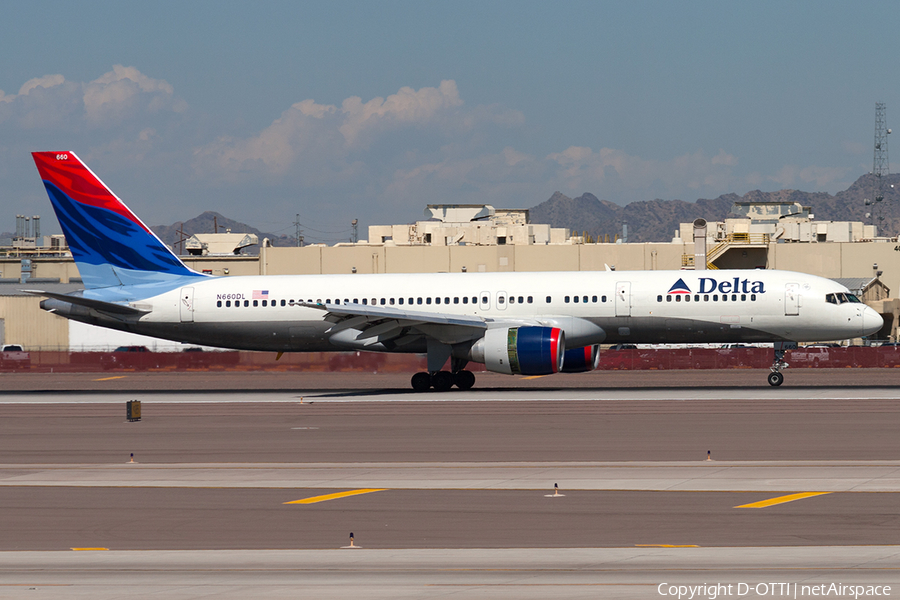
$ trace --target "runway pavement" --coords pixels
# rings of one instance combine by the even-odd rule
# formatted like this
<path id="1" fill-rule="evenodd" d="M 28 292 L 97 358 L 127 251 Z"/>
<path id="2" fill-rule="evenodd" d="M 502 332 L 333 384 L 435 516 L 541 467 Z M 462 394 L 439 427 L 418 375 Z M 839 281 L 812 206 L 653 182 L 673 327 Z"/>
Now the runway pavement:
<path id="1" fill-rule="evenodd" d="M 0 597 L 159 597 L 572 598 L 655 598 L 661 583 L 701 585 L 707 583 L 893 584 L 900 591 L 900 398 L 893 370 L 851 370 L 798 374 L 781 388 L 769 388 L 755 371 L 688 373 L 631 372 L 589 376 L 582 387 L 549 388 L 549 380 L 478 377 L 483 389 L 447 394 L 415 394 L 400 387 L 405 377 L 360 374 L 349 389 L 346 374 L 317 374 L 297 389 L 291 379 L 260 374 L 121 374 L 115 378 L 75 375 L 37 379 L 15 375 L 0 396 Z M 124 401 L 142 399 L 143 420 L 126 423 Z M 360 549 L 345 549 L 351 530 Z"/>

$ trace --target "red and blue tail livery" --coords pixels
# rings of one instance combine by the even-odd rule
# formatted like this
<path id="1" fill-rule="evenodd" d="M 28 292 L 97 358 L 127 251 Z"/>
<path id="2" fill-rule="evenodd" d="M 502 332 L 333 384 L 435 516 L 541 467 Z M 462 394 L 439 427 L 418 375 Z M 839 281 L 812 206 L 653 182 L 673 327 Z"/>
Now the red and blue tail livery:
<path id="1" fill-rule="evenodd" d="M 180 281 L 183 277 L 204 277 L 183 264 L 178 258 L 72 151 L 60 152 L 34 152 L 33 157 L 86 288 L 100 288 Z"/>

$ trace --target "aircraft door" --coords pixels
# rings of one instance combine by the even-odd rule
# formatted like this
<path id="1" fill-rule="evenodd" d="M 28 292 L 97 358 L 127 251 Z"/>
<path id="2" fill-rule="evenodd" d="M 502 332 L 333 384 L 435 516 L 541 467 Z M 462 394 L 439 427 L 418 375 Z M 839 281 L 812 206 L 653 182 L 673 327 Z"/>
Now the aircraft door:
<path id="1" fill-rule="evenodd" d="M 496 305 L 499 310 L 505 310 L 507 303 L 507 296 L 506 292 L 497 292 Z"/>
<path id="2" fill-rule="evenodd" d="M 790 316 L 799 315 L 800 299 L 800 288 L 798 283 L 787 283 L 785 289 L 785 315 Z"/>
<path id="3" fill-rule="evenodd" d="M 616 287 L 615 309 L 617 317 L 626 317 L 631 316 L 631 286 L 630 282 L 617 282 Z"/>
<path id="4" fill-rule="evenodd" d="M 480 310 L 490 310 L 490 303 L 491 293 L 486 291 L 482 291 L 480 295 L 479 302 L 479 306 Z"/>
<path id="5" fill-rule="evenodd" d="M 179 308 L 180 314 L 180 319 L 182 323 L 186 323 L 193 322 L 194 304 L 194 287 L 186 287 L 181 289 L 180 294 Z"/>

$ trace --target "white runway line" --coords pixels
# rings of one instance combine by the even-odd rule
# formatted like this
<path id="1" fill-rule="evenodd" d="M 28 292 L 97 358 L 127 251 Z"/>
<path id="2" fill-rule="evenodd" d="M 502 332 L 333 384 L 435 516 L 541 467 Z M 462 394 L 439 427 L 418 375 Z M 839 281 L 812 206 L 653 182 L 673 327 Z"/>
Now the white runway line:
<path id="1" fill-rule="evenodd" d="M 396 402 L 471 402 L 575 401 L 580 402 L 603 401 L 669 401 L 674 402 L 698 400 L 734 401 L 765 400 L 839 401 L 900 400 L 900 387 L 887 387 L 864 388 L 846 387 L 798 388 L 761 386 L 757 388 L 661 388 L 586 392 L 582 390 L 561 389 L 550 391 L 509 390 L 505 391 L 477 390 L 466 392 L 428 393 L 385 393 L 369 391 L 352 392 L 316 391 L 291 391 L 261 392 L 243 391 L 208 393 L 187 391 L 183 392 L 161 393 L 150 391 L 116 392 L 40 392 L 0 394 L 0 404 L 99 404 L 122 403 L 131 400 L 153 403 L 199 404 L 210 403 L 300 403 L 302 397 L 303 403 Z"/>

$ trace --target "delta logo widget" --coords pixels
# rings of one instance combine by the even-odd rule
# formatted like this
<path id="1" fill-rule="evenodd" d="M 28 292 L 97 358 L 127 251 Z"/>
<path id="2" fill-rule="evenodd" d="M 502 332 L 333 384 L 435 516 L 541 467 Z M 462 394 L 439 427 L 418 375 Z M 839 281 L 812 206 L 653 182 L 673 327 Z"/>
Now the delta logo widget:
<path id="1" fill-rule="evenodd" d="M 702 277 L 698 279 L 698 288 L 696 293 L 700 294 L 719 293 L 726 294 L 731 293 L 754 294 L 761 294 L 765 293 L 765 286 L 763 281 L 758 280 L 742 279 L 738 277 L 720 281 L 711 277 Z M 666 294 L 670 295 L 688 295 L 694 293 L 681 277 L 671 287 Z"/>

